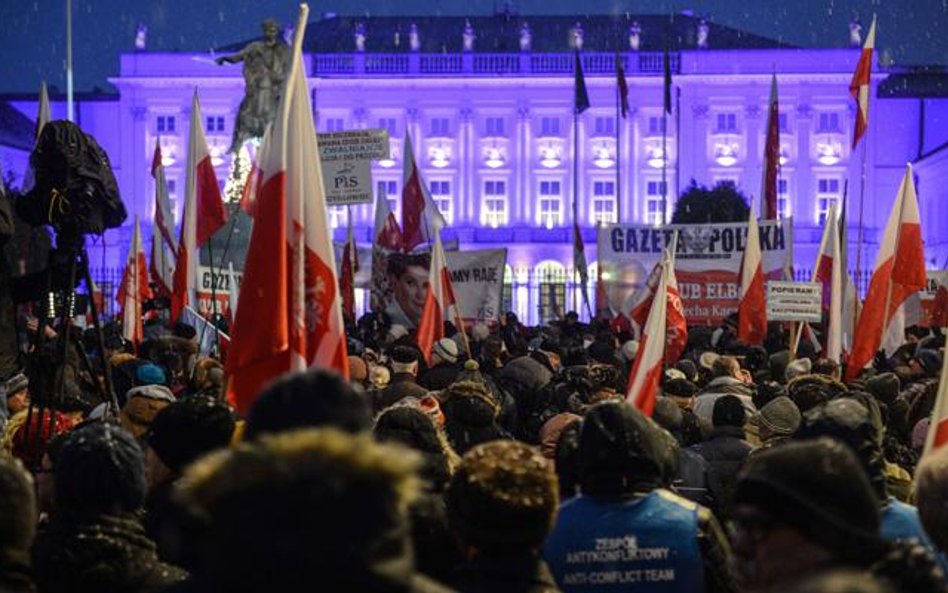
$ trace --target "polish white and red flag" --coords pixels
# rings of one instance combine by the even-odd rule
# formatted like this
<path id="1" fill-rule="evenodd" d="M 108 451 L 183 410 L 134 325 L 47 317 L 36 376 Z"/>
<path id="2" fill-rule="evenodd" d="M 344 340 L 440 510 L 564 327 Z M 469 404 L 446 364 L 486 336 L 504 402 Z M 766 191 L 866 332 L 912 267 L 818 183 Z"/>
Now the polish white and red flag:
<path id="1" fill-rule="evenodd" d="M 220 190 L 205 138 L 198 96 L 196 89 L 193 96 L 189 130 L 189 138 L 186 177 L 185 202 L 180 231 L 171 299 L 171 319 L 176 322 L 187 305 L 197 309 L 196 289 L 198 282 L 199 249 L 209 240 L 214 233 L 226 224 L 227 216 L 221 197 Z"/>
<path id="2" fill-rule="evenodd" d="M 764 157 L 761 198 L 761 211 L 763 220 L 778 219 L 777 189 L 780 149 L 779 111 L 776 74 L 772 78 L 769 101 Z"/>
<path id="3" fill-rule="evenodd" d="M 676 231 L 668 250 L 670 259 L 669 269 L 667 273 L 667 307 L 665 364 L 670 365 L 678 361 L 686 346 L 688 338 L 687 323 L 674 269 L 674 255 L 677 249 L 678 235 Z M 665 262 L 663 257 L 655 266 L 643 286 L 636 295 L 633 307 L 630 315 L 637 328 L 644 328 L 652 308 L 655 296 L 658 292 L 658 286 L 662 275 Z"/>
<path id="4" fill-rule="evenodd" d="M 376 199 L 376 204 L 373 234 L 374 244 L 383 248 L 394 251 L 401 250 L 403 245 L 402 232 L 389 206 L 388 200 L 383 194 L 379 194 Z"/>
<path id="5" fill-rule="evenodd" d="M 403 187 L 402 194 L 402 228 L 403 250 L 407 253 L 422 243 L 431 243 L 432 239 L 446 224 L 426 185 L 416 164 L 410 135 L 406 133 L 404 143 Z"/>
<path id="6" fill-rule="evenodd" d="M 746 344 L 751 345 L 759 345 L 763 343 L 767 332 L 766 297 L 758 223 L 752 206 L 749 211 L 748 225 L 745 250 L 743 256 L 741 272 L 741 293 L 738 311 L 738 338 Z"/>
<path id="7" fill-rule="evenodd" d="M 417 343 L 427 362 L 431 363 L 432 348 L 437 341 L 444 337 L 444 329 L 445 311 L 453 306 L 457 306 L 457 302 L 439 233 L 436 233 L 432 254 L 428 285 L 423 308 L 417 331 Z"/>
<path id="8" fill-rule="evenodd" d="M 645 415 L 651 417 L 656 403 L 663 367 L 666 344 L 666 327 L 668 304 L 668 298 L 653 298 L 649 313 L 645 324 L 637 354 L 627 384 L 626 401 L 635 407 Z M 667 294 L 669 275 L 672 268 L 671 258 L 667 250 L 661 262 L 656 294 Z"/>
<path id="9" fill-rule="evenodd" d="M 174 264 L 173 255 L 170 255 L 161 235 L 157 230 L 153 228 L 150 255 L 150 264 L 149 269 L 152 282 L 156 285 L 157 291 L 157 296 L 170 298 L 173 287 L 173 276 Z"/>
<path id="10" fill-rule="evenodd" d="M 812 282 L 818 282 L 822 285 L 823 297 L 823 308 L 827 324 L 826 328 L 824 357 L 839 363 L 842 351 L 842 316 L 843 282 L 842 262 L 836 204 L 832 203 L 826 218 L 823 235 L 813 272 Z"/>
<path id="11" fill-rule="evenodd" d="M 348 218 L 347 235 L 346 241 L 343 248 L 340 275 L 340 288 L 342 293 L 343 313 L 345 318 L 355 321 L 355 275 L 358 271 L 358 259 L 357 246 L 355 242 L 351 214 Z"/>
<path id="12" fill-rule="evenodd" d="M 157 138 L 152 163 L 152 175 L 155 180 L 155 199 L 154 226 L 171 250 L 177 253 L 177 243 L 174 237 L 174 228 L 175 224 L 173 210 L 170 202 L 160 142 L 160 138 Z"/>
<path id="13" fill-rule="evenodd" d="M 849 87 L 851 95 L 856 102 L 856 115 L 854 127 L 852 147 L 855 149 L 859 141 L 865 133 L 868 125 L 871 73 L 876 31 L 876 19 L 874 15 L 862 51 Z"/>
<path id="14" fill-rule="evenodd" d="M 348 361 L 340 295 L 330 229 L 328 225 L 326 199 L 307 83 L 302 63 L 301 46 L 307 23 L 308 7 L 303 3 L 295 30 L 290 69 L 265 153 L 258 161 L 262 182 L 257 198 L 254 225 L 244 269 L 237 312 L 226 364 L 228 401 L 241 413 L 246 413 L 266 384 L 284 373 L 312 367 L 334 370 L 348 380 Z"/>
<path id="15" fill-rule="evenodd" d="M 841 348 L 847 359 L 852 347 L 856 323 L 861 307 L 858 292 L 848 269 L 848 244 L 847 201 L 844 196 L 839 218 L 840 253 L 842 281 L 843 285 L 841 307 L 842 316 L 841 327 L 842 339 Z"/>
<path id="16" fill-rule="evenodd" d="M 136 215 L 132 240 L 129 250 L 126 266 L 118 293 L 117 298 L 122 307 L 123 323 L 123 337 L 134 345 L 136 349 L 144 339 L 142 316 L 143 312 L 143 303 L 154 296 L 148 282 L 148 270 L 141 238 L 139 219 Z"/>
<path id="17" fill-rule="evenodd" d="M 923 456 L 938 448 L 948 444 L 948 354 L 943 356 L 943 360 L 938 389 L 927 436 Z"/>
<path id="18" fill-rule="evenodd" d="M 271 127 L 267 126 L 259 147 L 251 157 L 251 166 L 242 190 L 239 204 L 241 208 L 248 216 L 253 217 L 256 200 L 262 182 L 261 173 L 257 163 L 266 158 L 266 152 L 269 146 L 269 139 Z"/>
<path id="19" fill-rule="evenodd" d="M 916 293 L 925 288 L 927 280 L 918 206 L 911 165 L 908 164 L 884 231 L 870 283 L 856 327 L 853 348 L 846 370 L 846 380 L 855 379 L 862 370 L 872 362 L 878 350 L 883 349 L 889 357 L 904 343 L 904 332 L 906 325 L 906 303 Z"/>

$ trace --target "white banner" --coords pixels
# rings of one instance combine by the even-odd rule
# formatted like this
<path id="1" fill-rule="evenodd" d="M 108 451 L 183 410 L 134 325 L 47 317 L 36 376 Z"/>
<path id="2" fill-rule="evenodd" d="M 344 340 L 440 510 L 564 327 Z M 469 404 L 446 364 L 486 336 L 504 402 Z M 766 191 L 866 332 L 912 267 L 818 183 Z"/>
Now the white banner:
<path id="1" fill-rule="evenodd" d="M 371 160 L 389 157 L 389 139 L 387 129 L 368 129 L 318 134 L 317 138 L 328 205 L 340 205 L 373 203 L 373 192 L 371 172 Z"/>
<path id="2" fill-rule="evenodd" d="M 820 323 L 822 319 L 822 283 L 773 281 L 768 281 L 766 285 L 767 289 L 767 321 L 790 321 Z"/>

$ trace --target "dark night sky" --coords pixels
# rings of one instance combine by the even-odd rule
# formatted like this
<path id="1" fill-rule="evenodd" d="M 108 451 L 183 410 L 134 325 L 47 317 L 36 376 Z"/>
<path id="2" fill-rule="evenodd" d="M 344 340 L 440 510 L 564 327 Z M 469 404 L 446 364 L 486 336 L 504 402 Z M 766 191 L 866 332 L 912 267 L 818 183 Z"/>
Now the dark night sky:
<path id="1" fill-rule="evenodd" d="M 948 0 L 642 0 L 621 2 L 617 0 L 521 0 L 511 5 L 522 14 L 579 14 L 575 7 L 582 6 L 582 13 L 669 13 L 691 8 L 697 14 L 709 13 L 716 22 L 802 46 L 819 47 L 842 47 L 848 42 L 848 23 L 854 11 L 860 14 L 866 31 L 873 11 L 879 16 L 877 50 L 897 64 L 948 64 Z M 198 51 L 255 37 L 263 18 L 272 16 L 285 23 L 296 19 L 296 1 L 198 0 L 73 0 L 75 81 L 77 91 L 91 90 L 95 86 L 114 91 L 105 78 L 117 74 L 119 53 L 133 50 L 134 34 L 139 21 L 148 24 L 148 49 L 154 51 Z M 0 92 L 35 92 L 43 79 L 65 91 L 65 0 L 1 0 L 0 13 Z M 486 15 L 503 6 L 504 0 L 317 0 L 311 3 L 311 18 L 331 10 L 340 14 L 403 15 L 413 14 Z"/>

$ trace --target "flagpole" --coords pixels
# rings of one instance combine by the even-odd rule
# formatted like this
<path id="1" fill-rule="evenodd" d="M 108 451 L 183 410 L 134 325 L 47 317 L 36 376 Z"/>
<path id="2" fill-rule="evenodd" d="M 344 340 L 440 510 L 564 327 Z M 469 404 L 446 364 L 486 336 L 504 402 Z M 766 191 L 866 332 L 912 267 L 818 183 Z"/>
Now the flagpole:
<path id="1" fill-rule="evenodd" d="M 573 194 L 572 198 L 573 222 L 577 232 L 580 232 L 579 227 L 578 205 L 579 177 L 578 171 L 579 167 L 579 148 L 578 125 L 578 109 L 574 106 L 573 129 Z M 573 300 L 573 309 L 578 308 L 576 302 L 576 292 L 575 288 L 581 284 L 581 274 L 574 264 L 573 277 L 574 281 Z M 576 276 L 580 276 L 580 281 L 576 282 Z"/>
<path id="2" fill-rule="evenodd" d="M 621 212 L 622 199 L 621 182 L 621 120 L 621 102 L 622 104 L 621 90 L 616 83 L 616 108 L 615 123 L 616 159 L 615 179 L 616 187 L 616 222 L 622 221 Z M 617 51 L 616 56 L 618 70 L 618 61 L 621 60 L 621 54 Z"/>
<path id="3" fill-rule="evenodd" d="M 72 40 L 72 19 L 71 0 L 66 0 L 66 69 L 67 97 L 67 118 L 70 122 L 74 122 L 73 71 Z"/>
<path id="4" fill-rule="evenodd" d="M 864 223 L 864 198 L 866 181 L 867 175 L 866 171 L 867 149 L 867 141 L 864 140 L 861 158 L 860 193 L 859 206 L 858 234 L 857 247 L 856 268 L 855 266 L 856 283 L 860 282 L 861 266 L 861 262 L 863 247 Z M 859 287 L 857 283 L 857 298 L 859 291 Z"/>
<path id="5" fill-rule="evenodd" d="M 663 227 L 667 222 L 667 127 L 668 115 L 667 111 L 663 109 L 662 140 L 662 213 L 661 220 Z"/>
<path id="6" fill-rule="evenodd" d="M 680 107 L 681 91 L 680 86 L 676 86 L 676 102 L 675 109 L 676 137 L 676 166 L 675 170 L 676 178 L 676 193 L 675 191 L 676 200 L 680 195 L 680 154 L 681 150 L 680 133 L 680 116 L 681 112 Z"/>

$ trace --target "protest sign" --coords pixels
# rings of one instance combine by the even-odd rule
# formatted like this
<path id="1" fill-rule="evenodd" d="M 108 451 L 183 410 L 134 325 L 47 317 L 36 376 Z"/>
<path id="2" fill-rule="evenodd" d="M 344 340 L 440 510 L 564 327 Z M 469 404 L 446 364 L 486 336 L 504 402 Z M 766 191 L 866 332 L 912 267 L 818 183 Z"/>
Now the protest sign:
<path id="1" fill-rule="evenodd" d="M 327 202 L 330 205 L 340 205 L 372 203 L 373 199 L 372 190 L 371 161 L 389 157 L 389 141 L 387 129 L 367 129 L 317 134 L 317 138 Z"/>
<path id="2" fill-rule="evenodd" d="M 822 319 L 822 283 L 774 281 L 767 281 L 767 321 L 787 321 L 820 323 Z"/>

